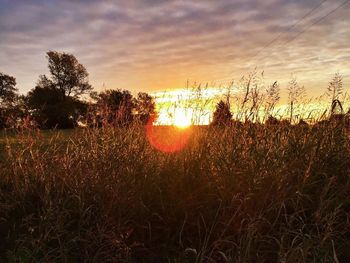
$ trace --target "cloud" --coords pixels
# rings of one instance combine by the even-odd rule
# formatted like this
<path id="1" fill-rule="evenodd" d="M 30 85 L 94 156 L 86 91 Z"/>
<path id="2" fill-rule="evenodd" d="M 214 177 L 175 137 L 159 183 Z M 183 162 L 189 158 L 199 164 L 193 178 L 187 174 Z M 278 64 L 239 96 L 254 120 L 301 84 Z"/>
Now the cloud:
<path id="1" fill-rule="evenodd" d="M 264 69 L 270 77 L 283 80 L 295 71 L 302 72 L 303 79 L 310 80 L 310 85 L 317 86 L 311 78 L 317 74 L 324 77 L 320 81 L 328 81 L 329 71 L 336 69 L 342 71 L 346 69 L 349 51 L 348 41 L 350 37 L 348 16 L 349 6 L 345 7 L 306 30 L 309 24 L 316 22 L 342 2 L 339 0 L 326 2 L 304 21 L 291 29 L 294 24 L 309 11 L 319 5 L 320 1 L 312 0 L 270 0 L 262 1 L 252 0 L 184 1 L 156 0 L 84 1 L 52 0 L 48 1 L 0 0 L 0 51 L 1 71 L 16 76 L 19 88 L 24 92 L 32 88 L 39 74 L 47 73 L 45 51 L 52 50 L 71 52 L 87 67 L 93 85 L 99 89 L 104 82 L 110 88 L 124 88 L 149 91 L 183 86 L 187 79 L 200 81 L 223 80 L 234 77 L 238 78 L 247 71 L 257 66 Z M 304 30 L 306 31 L 292 42 L 288 42 Z M 279 36 L 272 46 L 265 46 Z"/>

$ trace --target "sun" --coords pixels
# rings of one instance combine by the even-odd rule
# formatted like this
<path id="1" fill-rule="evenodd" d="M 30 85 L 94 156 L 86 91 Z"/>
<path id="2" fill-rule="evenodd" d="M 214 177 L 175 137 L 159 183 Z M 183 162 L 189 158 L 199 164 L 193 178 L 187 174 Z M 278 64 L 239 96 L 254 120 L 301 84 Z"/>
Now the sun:
<path id="1" fill-rule="evenodd" d="M 192 123 L 191 116 L 185 109 L 181 108 L 177 108 L 175 111 L 174 115 L 173 124 L 178 127 L 183 129 L 188 127 L 191 126 Z"/>

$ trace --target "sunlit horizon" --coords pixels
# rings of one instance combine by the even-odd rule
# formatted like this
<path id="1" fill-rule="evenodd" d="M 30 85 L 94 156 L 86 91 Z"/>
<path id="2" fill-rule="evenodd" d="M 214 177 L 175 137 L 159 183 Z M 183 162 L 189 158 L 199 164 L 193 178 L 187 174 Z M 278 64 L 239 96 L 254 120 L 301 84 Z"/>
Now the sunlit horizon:
<path id="1" fill-rule="evenodd" d="M 214 111 L 216 106 L 219 101 L 230 102 L 230 109 L 233 115 L 233 119 L 241 121 L 248 119 L 242 112 L 239 101 L 242 92 L 237 88 L 229 87 L 218 88 L 209 87 L 201 89 L 189 88 L 184 88 L 168 91 L 160 91 L 150 94 L 155 98 L 157 117 L 154 122 L 155 125 L 175 126 L 185 128 L 190 126 L 207 125 L 211 123 Z M 324 115 L 328 116 L 331 106 L 330 100 L 324 93 L 321 97 L 313 98 L 309 95 L 295 105 L 294 120 L 296 122 L 302 119 L 310 123 L 318 121 Z M 270 114 L 272 116 L 280 120 L 285 119 L 290 119 L 290 106 L 287 101 L 286 94 L 285 95 Z M 270 116 L 266 114 L 265 109 L 262 105 L 258 114 L 259 118 L 252 121 L 264 122 Z M 346 92 L 341 99 L 345 112 L 349 109 L 350 105 Z"/>

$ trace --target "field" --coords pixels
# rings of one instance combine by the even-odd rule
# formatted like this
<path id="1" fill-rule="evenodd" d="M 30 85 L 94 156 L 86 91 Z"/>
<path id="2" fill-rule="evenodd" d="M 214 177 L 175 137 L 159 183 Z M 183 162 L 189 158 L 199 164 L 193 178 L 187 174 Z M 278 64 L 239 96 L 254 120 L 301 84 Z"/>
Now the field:
<path id="1" fill-rule="evenodd" d="M 0 258 L 7 262 L 350 262 L 350 143 L 348 130 L 340 123 L 326 124 L 314 126 L 298 125 L 266 125 L 247 123 L 233 125 L 229 127 L 191 127 L 189 131 L 163 127 L 154 136 L 179 132 L 186 140 L 181 142 L 181 147 L 165 152 L 151 144 L 144 127 L 136 126 L 121 128 L 106 127 L 99 129 L 87 129 L 62 132 L 23 131 L 16 134 L 2 134 L 0 141 L 1 156 L 0 167 Z"/>

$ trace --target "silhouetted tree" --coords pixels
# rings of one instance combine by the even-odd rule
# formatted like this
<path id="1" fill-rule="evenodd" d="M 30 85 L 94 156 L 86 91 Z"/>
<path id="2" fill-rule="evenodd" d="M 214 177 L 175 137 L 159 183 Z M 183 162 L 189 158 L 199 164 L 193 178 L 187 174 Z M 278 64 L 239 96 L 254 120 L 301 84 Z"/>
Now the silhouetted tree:
<path id="1" fill-rule="evenodd" d="M 21 128 L 32 128 L 36 126 L 36 125 L 32 117 L 30 112 L 30 108 L 28 107 L 28 103 L 27 96 L 23 95 L 18 95 L 20 96 L 16 96 L 16 98 L 11 115 L 15 117 L 11 120 L 13 120 L 13 124 L 12 127 Z"/>
<path id="2" fill-rule="evenodd" d="M 45 75 L 41 75 L 39 80 L 44 87 L 48 87 L 57 89 L 63 94 L 63 98 L 71 96 L 74 97 L 78 97 L 87 93 L 91 91 L 92 88 L 88 80 L 88 74 L 86 68 L 81 64 L 77 60 L 74 55 L 70 54 L 53 51 L 47 52 L 48 65 L 50 73 L 50 78 Z"/>
<path id="3" fill-rule="evenodd" d="M 5 104 L 12 103 L 16 96 L 17 91 L 16 84 L 16 80 L 14 77 L 1 73 L 0 74 L 0 106 L 4 106 Z"/>
<path id="4" fill-rule="evenodd" d="M 42 128 L 72 128 L 76 125 L 76 121 L 78 117 L 86 111 L 86 104 L 73 97 L 64 97 L 60 90 L 56 89 L 57 88 L 42 86 L 38 85 L 32 90 L 28 93 L 27 100 L 27 106 L 31 109 L 33 117 L 38 124 Z"/>
<path id="5" fill-rule="evenodd" d="M 213 114 L 213 120 L 211 124 L 215 126 L 222 126 L 229 125 L 231 122 L 232 118 L 232 114 L 230 111 L 230 109 L 229 104 L 221 100 L 216 106 L 216 109 L 214 113 Z"/>
<path id="6" fill-rule="evenodd" d="M 141 92 L 139 93 L 138 93 L 137 97 L 134 101 L 135 111 L 135 116 L 136 120 L 141 122 L 142 124 L 146 124 L 151 117 L 151 116 L 155 114 L 155 103 L 153 99 L 150 95 L 146 93 Z"/>
<path id="7" fill-rule="evenodd" d="M 98 94 L 97 103 L 97 110 L 103 121 L 107 121 L 110 124 L 123 125 L 128 124 L 133 121 L 133 114 L 134 104 L 133 97 L 129 91 L 125 90 L 121 90 L 107 90 Z"/>
<path id="8" fill-rule="evenodd" d="M 77 118 L 86 111 L 86 103 L 79 100 L 79 96 L 83 95 L 90 92 L 92 88 L 88 81 L 88 74 L 84 66 L 78 62 L 74 55 L 52 51 L 47 52 L 48 65 L 50 73 L 50 77 L 43 75 L 40 76 L 36 87 L 28 93 L 27 103 L 32 112 L 34 118 L 40 127 L 45 128 L 71 128 L 75 126 Z"/>
<path id="9" fill-rule="evenodd" d="M 16 85 L 16 80 L 14 77 L 1 73 L 0 74 L 0 128 L 3 128 L 10 127 L 14 126 L 17 120 L 17 113 L 18 111 L 15 106 L 18 97 Z"/>

